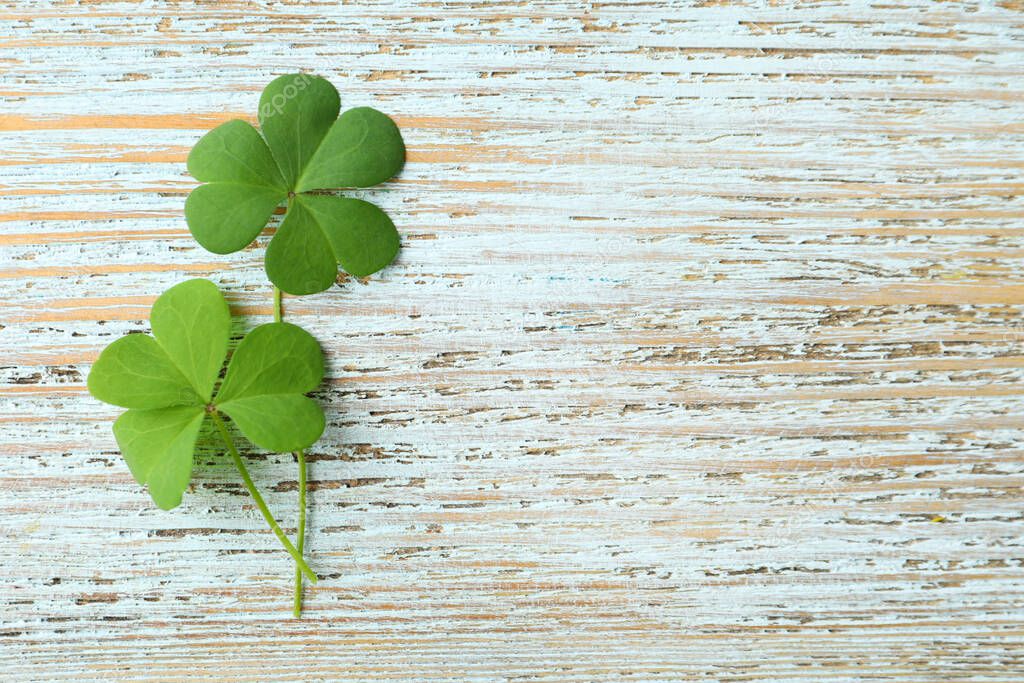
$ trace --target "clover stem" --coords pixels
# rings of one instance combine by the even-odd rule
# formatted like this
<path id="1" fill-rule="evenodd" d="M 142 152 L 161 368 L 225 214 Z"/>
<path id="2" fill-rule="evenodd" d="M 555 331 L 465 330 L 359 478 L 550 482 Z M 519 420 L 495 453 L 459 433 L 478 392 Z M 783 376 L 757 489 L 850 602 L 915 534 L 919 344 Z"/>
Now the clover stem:
<path id="1" fill-rule="evenodd" d="M 300 556 L 303 554 L 306 522 L 306 504 L 307 470 L 304 452 L 300 449 L 294 452 L 298 465 L 298 526 L 295 546 Z M 293 610 L 293 615 L 298 619 L 301 615 L 303 596 L 302 572 L 300 566 L 296 562 Z M 282 292 L 277 286 L 273 286 L 273 305 L 275 322 L 281 322 L 283 317 L 282 304 Z"/>
<path id="2" fill-rule="evenodd" d="M 278 539 L 292 557 L 303 574 L 313 583 L 317 583 L 317 577 L 308 566 L 297 549 L 292 544 L 275 520 L 258 490 L 255 486 L 236 448 L 223 420 L 217 412 L 212 412 L 211 416 L 221 434 L 231 456 L 242 478 L 245 485 L 267 523 Z"/>
<path id="3" fill-rule="evenodd" d="M 307 470 L 304 452 L 301 449 L 295 452 L 297 458 L 299 474 L 298 482 L 299 502 L 298 500 L 299 512 L 296 546 L 298 552 L 301 556 L 304 551 L 304 543 L 306 520 L 306 492 L 307 484 L 306 480 Z M 295 574 L 295 586 L 294 593 L 293 614 L 296 618 L 300 617 L 302 607 L 303 595 L 302 574 L 298 565 L 296 565 Z"/>

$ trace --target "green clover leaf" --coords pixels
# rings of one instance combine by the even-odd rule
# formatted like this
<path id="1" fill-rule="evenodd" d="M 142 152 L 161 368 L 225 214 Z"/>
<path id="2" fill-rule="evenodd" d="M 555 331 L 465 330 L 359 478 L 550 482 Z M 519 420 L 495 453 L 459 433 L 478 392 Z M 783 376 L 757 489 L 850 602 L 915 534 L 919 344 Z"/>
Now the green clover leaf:
<path id="1" fill-rule="evenodd" d="M 240 431 L 257 446 L 278 452 L 307 448 L 319 438 L 326 424 L 321 408 L 304 394 L 316 388 L 323 377 L 324 363 L 320 347 L 312 336 L 293 324 L 278 322 L 258 326 L 243 338 L 232 357 L 220 389 L 213 393 L 227 354 L 231 321 L 229 309 L 219 289 L 209 280 L 193 279 L 172 287 L 157 299 L 150 312 L 153 335 L 131 334 L 111 343 L 100 355 L 88 376 L 88 389 L 96 399 L 128 409 L 114 424 L 115 437 L 133 477 L 148 488 L 155 503 L 164 510 L 178 506 L 191 477 L 195 446 L 205 419 L 224 413 L 233 420 Z"/>
<path id="2" fill-rule="evenodd" d="M 357 278 L 369 275 L 391 263 L 399 250 L 399 237 L 393 222 L 381 209 L 363 200 L 314 193 L 319 190 L 344 187 L 369 187 L 388 180 L 400 171 L 405 161 L 405 145 L 395 123 L 379 111 L 366 107 L 350 109 L 339 117 L 340 99 L 337 91 L 326 79 L 306 74 L 291 74 L 274 79 L 261 94 L 258 116 L 262 134 L 244 120 L 232 120 L 208 132 L 195 146 L 188 157 L 188 170 L 201 184 L 190 193 L 185 205 L 186 221 L 195 239 L 209 251 L 222 254 L 237 251 L 252 242 L 268 222 L 276 207 L 287 199 L 287 214 L 266 251 L 265 266 L 268 277 L 280 290 L 299 295 L 324 291 L 336 280 L 338 264 Z"/>

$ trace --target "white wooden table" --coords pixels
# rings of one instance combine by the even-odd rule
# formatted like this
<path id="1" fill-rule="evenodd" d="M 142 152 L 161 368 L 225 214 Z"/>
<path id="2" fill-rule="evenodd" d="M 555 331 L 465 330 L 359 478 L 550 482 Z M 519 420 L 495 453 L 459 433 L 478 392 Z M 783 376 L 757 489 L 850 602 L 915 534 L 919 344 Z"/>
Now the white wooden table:
<path id="1" fill-rule="evenodd" d="M 1024 376 L 1024 5 L 1020 2 L 438 2 L 20 2 L 0 8 L 0 525 L 0 680 L 1009 681 L 1024 678 L 1022 383 Z M 290 618 L 291 563 L 259 518 L 224 453 L 209 445 L 181 509 L 159 512 L 120 459 L 109 428 L 118 411 L 89 398 L 83 382 L 99 350 L 119 335 L 147 329 L 148 307 L 161 291 L 190 276 L 210 277 L 227 291 L 242 330 L 268 319 L 271 309 L 260 244 L 228 258 L 207 253 L 192 240 L 183 221 L 187 152 L 204 131 L 229 118 L 254 118 L 259 91 L 275 75 L 304 69 L 331 79 L 347 106 L 374 105 L 400 122 L 410 159 L 398 180 L 364 193 L 392 215 L 404 239 L 400 260 L 377 276 L 286 304 L 286 315 L 318 336 L 330 360 L 329 378 L 320 394 L 330 426 L 311 454 L 310 562 L 320 575 L 301 621 Z M 253 473 L 285 527 L 295 525 L 295 468 L 290 456 L 249 453 Z"/>

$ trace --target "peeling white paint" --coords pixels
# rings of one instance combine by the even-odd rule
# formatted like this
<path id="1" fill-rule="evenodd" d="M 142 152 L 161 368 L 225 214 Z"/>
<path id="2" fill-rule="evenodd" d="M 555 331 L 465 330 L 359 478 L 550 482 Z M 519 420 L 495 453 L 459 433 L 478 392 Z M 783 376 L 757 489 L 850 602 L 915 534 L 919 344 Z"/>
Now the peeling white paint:
<path id="1" fill-rule="evenodd" d="M 1019 2 L 778 3 L 586 2 L 167 3 L 151 1 L 96 3 L 14 2 L 0 10 L 0 349 L 0 680 L 829 680 L 1012 680 L 1024 677 L 1021 413 L 1024 292 L 1020 162 L 1024 148 L 1024 16 Z M 189 237 L 183 218 L 187 151 L 203 132 L 229 117 L 255 115 L 259 90 L 274 75 L 300 69 L 323 74 L 339 87 L 345 106 L 376 105 L 401 123 L 411 157 L 399 180 L 360 194 L 383 206 L 399 226 L 404 246 L 397 263 L 373 278 L 286 303 L 286 315 L 322 340 L 331 368 L 321 392 L 329 428 L 311 454 L 310 563 L 320 575 L 300 622 L 289 617 L 292 570 L 220 452 L 205 450 L 182 508 L 157 511 L 118 456 L 109 427 L 117 412 L 88 398 L 83 380 L 100 349 L 123 333 L 145 329 L 150 302 L 182 278 L 207 275 L 225 288 L 245 330 L 271 313 L 260 246 L 226 257 L 206 253 Z M 292 456 L 252 454 L 252 471 L 285 529 L 295 521 Z"/>

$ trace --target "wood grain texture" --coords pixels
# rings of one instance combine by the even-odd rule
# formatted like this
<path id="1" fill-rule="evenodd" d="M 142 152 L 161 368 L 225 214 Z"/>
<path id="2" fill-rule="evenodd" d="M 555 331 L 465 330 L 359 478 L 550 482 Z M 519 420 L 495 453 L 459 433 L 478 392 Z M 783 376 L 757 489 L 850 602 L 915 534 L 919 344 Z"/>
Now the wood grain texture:
<path id="1" fill-rule="evenodd" d="M 586 2 L 24 2 L 0 4 L 0 349 L 0 680 L 1012 681 L 1024 678 L 1024 513 L 1021 396 L 1024 391 L 1024 4 L 1018 1 Z M 410 159 L 398 180 L 354 195 L 373 199 L 393 217 L 404 239 L 398 262 L 373 278 L 286 303 L 286 316 L 322 340 L 331 369 L 321 392 L 329 429 L 311 453 L 310 563 L 321 576 L 299 621 L 289 618 L 291 563 L 259 518 L 225 456 L 210 445 L 181 508 L 161 513 L 123 465 L 109 428 L 117 411 L 88 397 L 83 380 L 101 348 L 125 332 L 147 330 L 148 307 L 161 291 L 187 277 L 208 276 L 227 290 L 241 332 L 271 314 L 260 243 L 231 257 L 204 252 L 183 223 L 187 152 L 204 131 L 231 117 L 254 118 L 259 91 L 275 74 L 314 71 L 338 85 L 345 106 L 374 105 L 400 122 Z M 251 469 L 285 528 L 294 524 L 296 475 L 292 457 L 252 452 Z"/>

